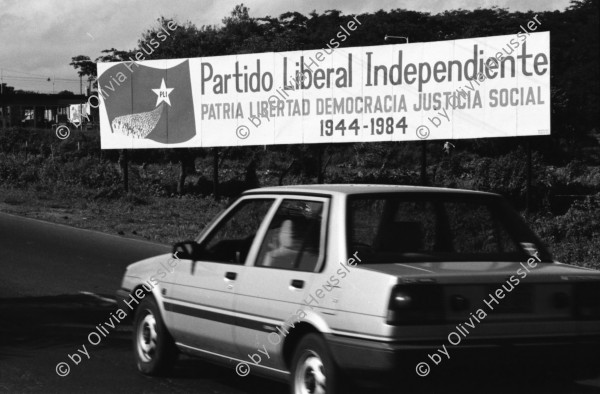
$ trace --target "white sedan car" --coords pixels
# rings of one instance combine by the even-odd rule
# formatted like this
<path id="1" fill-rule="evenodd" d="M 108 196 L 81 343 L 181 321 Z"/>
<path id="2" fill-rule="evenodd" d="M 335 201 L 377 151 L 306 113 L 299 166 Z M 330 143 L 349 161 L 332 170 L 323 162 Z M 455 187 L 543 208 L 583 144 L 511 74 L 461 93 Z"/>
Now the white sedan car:
<path id="1" fill-rule="evenodd" d="M 161 374 L 173 366 L 179 351 L 230 366 L 241 377 L 251 372 L 290 382 L 291 393 L 338 393 L 351 380 L 384 377 L 424 377 L 462 362 L 473 367 L 493 360 L 508 363 L 531 361 L 528 367 L 560 368 L 561 373 L 591 376 L 600 372 L 600 272 L 555 262 L 545 247 L 502 197 L 490 193 L 423 187 L 367 185 L 316 185 L 264 188 L 247 191 L 207 227 L 196 240 L 175 244 L 173 252 L 135 263 L 127 267 L 118 296 L 124 308 L 134 310 L 134 351 L 139 371 L 148 374 Z"/>

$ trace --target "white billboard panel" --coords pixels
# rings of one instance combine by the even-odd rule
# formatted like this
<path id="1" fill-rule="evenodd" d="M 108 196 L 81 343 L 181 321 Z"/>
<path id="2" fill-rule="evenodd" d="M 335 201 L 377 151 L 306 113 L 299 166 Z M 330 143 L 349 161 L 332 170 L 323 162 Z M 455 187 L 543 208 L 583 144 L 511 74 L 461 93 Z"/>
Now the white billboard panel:
<path id="1" fill-rule="evenodd" d="M 427 139 L 453 139 L 545 135 L 550 134 L 550 75 L 549 32 L 533 33 L 436 42 L 180 59 L 98 64 L 102 149 L 239 146 L 283 144 L 400 141 Z"/>

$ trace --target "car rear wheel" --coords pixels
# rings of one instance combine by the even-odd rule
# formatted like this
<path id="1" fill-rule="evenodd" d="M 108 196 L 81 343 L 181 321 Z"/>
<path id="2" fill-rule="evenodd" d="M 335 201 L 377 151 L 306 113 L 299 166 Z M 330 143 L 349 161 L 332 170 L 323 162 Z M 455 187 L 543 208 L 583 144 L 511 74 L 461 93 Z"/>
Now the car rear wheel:
<path id="1" fill-rule="evenodd" d="M 338 387 L 341 383 L 339 370 L 330 354 L 325 340 L 320 336 L 316 334 L 309 334 L 302 338 L 297 346 L 292 360 L 291 389 L 291 394 L 336 394 L 340 392 Z"/>
<path id="2" fill-rule="evenodd" d="M 172 338 L 168 332 L 161 317 L 160 312 L 155 300 L 148 294 L 136 310 L 133 328 L 133 341 L 134 353 L 137 367 L 140 372 L 149 375 L 159 375 L 168 372 L 173 366 L 177 358 L 178 351 Z"/>

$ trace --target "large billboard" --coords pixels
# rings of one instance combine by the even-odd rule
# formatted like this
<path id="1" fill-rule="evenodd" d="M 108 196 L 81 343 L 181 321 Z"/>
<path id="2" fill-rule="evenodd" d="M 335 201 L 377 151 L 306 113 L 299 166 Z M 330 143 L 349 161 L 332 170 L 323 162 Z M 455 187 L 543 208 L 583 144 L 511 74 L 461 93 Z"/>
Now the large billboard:
<path id="1" fill-rule="evenodd" d="M 210 57 L 97 64 L 101 123 L 101 145 L 103 149 L 174 148 L 316 143 L 370 142 L 550 135 L 550 75 L 549 32 L 534 33 L 434 42 Z"/>

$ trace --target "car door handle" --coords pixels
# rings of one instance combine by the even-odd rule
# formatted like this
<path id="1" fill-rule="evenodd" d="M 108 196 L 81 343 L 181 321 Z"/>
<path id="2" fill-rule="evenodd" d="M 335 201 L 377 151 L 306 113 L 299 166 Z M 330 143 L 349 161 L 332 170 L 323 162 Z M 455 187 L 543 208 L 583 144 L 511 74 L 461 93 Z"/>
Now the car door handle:
<path id="1" fill-rule="evenodd" d="M 301 289 L 304 287 L 304 281 L 302 280 L 292 280 L 291 282 L 291 286 L 294 288 Z"/>
<path id="2" fill-rule="evenodd" d="M 225 274 L 225 278 L 231 280 L 235 280 L 237 276 L 237 273 L 233 272 L 228 272 Z"/>

